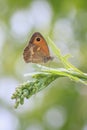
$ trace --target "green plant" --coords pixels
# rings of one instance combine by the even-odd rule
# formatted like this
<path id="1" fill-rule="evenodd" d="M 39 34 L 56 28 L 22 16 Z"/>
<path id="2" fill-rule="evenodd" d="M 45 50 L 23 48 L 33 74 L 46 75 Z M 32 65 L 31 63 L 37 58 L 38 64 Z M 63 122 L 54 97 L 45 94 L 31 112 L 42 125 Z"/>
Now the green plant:
<path id="1" fill-rule="evenodd" d="M 87 74 L 85 73 L 84 73 L 71 64 L 68 60 L 68 58 L 71 56 L 69 55 L 62 56 L 61 52 L 60 51 L 51 40 L 52 39 L 48 38 L 48 42 L 50 45 L 53 51 L 57 57 L 64 66 L 64 68 L 58 68 L 56 69 L 47 67 L 40 65 L 38 65 L 38 66 L 40 70 L 40 72 L 33 73 L 29 74 L 28 75 L 32 76 L 32 80 L 30 81 L 28 81 L 22 84 L 17 87 L 15 92 L 13 93 L 12 98 L 16 100 L 15 104 L 15 108 L 16 108 L 20 105 L 18 104 L 22 104 L 24 103 L 24 99 L 27 98 L 27 99 L 31 97 L 33 95 L 45 88 L 52 82 L 56 79 L 60 77 L 67 77 L 76 82 L 80 82 L 86 85 L 87 85 Z"/>

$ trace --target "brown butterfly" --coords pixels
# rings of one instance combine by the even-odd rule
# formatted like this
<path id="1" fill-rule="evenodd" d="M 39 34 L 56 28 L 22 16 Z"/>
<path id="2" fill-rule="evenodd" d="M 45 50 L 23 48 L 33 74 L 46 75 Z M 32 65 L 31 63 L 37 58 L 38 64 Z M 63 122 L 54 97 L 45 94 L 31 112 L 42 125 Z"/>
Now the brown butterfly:
<path id="1" fill-rule="evenodd" d="M 48 61 L 53 59 L 54 58 L 50 56 L 50 54 L 48 46 L 46 41 L 42 35 L 38 32 L 35 32 L 32 36 L 30 40 L 28 45 L 27 46 L 24 50 L 23 55 L 23 57 L 26 63 L 30 62 L 35 63 L 44 63 L 48 62 Z"/>

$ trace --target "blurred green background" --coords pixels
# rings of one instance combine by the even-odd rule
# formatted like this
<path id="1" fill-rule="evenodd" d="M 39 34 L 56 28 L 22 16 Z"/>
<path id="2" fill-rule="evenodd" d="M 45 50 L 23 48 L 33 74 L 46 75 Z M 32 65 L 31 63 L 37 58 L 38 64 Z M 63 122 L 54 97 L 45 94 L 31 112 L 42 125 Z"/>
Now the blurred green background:
<path id="1" fill-rule="evenodd" d="M 69 53 L 74 57 L 70 59 L 71 63 L 84 72 L 87 72 L 87 0 L 0 0 L 0 130 L 87 130 L 87 86 L 71 81 L 67 78 L 60 78 L 55 81 L 48 87 L 42 91 L 37 94 L 33 96 L 28 100 L 25 100 L 24 106 L 19 106 L 18 109 L 14 109 L 14 101 L 10 99 L 13 92 L 14 94 L 15 89 L 18 84 L 22 83 L 28 79 L 23 75 L 26 73 L 30 73 L 35 71 L 35 65 L 30 64 L 26 64 L 23 59 L 22 53 L 24 48 L 28 43 L 29 39 L 33 32 L 38 31 L 45 35 L 50 37 L 61 50 L 62 54 L 66 54 Z"/>

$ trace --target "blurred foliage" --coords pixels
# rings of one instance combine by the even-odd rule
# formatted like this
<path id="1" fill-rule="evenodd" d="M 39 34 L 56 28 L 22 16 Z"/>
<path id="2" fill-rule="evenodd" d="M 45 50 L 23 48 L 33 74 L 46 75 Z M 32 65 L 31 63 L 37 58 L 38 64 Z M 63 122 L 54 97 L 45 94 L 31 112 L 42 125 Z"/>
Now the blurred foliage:
<path id="1" fill-rule="evenodd" d="M 15 128 L 13 125 L 13 130 L 69 130 L 86 130 L 87 128 L 87 86 L 83 85 L 79 83 L 75 83 L 72 81 L 70 81 L 66 78 L 61 78 L 57 79 L 53 82 L 52 82 L 50 86 L 26 102 L 27 105 L 25 105 L 17 110 L 14 110 L 12 102 L 10 104 L 10 97 L 7 102 L 8 90 L 11 96 L 14 90 L 10 91 L 10 84 L 12 88 L 15 83 L 7 82 L 6 77 L 11 79 L 12 78 L 18 82 L 22 82 L 27 79 L 22 76 L 27 72 L 35 71 L 36 66 L 31 64 L 25 64 L 22 57 L 23 50 L 29 40 L 30 34 L 36 31 L 39 31 L 45 34 L 50 36 L 55 43 L 56 38 L 63 48 L 63 44 L 57 39 L 60 35 L 60 33 L 55 31 L 55 25 L 60 21 L 66 20 L 69 21 L 72 28 L 73 34 L 71 40 L 64 44 L 72 54 L 72 51 L 74 56 L 72 63 L 76 65 L 81 71 L 87 72 L 87 59 L 86 61 L 87 55 L 87 0 L 48 0 L 43 1 L 39 0 L 4 0 L 0 0 L 0 60 L 0 80 L 1 86 L 0 84 L 1 89 L 0 94 L 0 107 L 8 111 L 14 116 L 15 116 L 18 121 Z M 11 21 L 15 13 L 22 11 L 22 12 L 30 9 L 35 2 L 36 5 L 37 6 L 31 9 L 36 9 L 36 16 L 33 17 L 32 13 L 30 11 L 30 16 L 32 16 L 33 24 L 31 20 L 32 25 L 31 29 L 25 34 L 21 36 L 15 33 L 12 29 Z M 37 14 L 40 12 L 39 8 L 44 6 L 44 2 L 47 3 L 48 8 L 48 4 L 52 13 L 50 23 L 48 28 L 40 25 L 36 22 L 38 21 L 33 18 L 39 19 L 42 15 L 44 17 L 45 8 L 43 14 Z M 32 108 L 32 103 L 30 104 L 31 100 L 35 106 Z M 36 3 L 40 3 L 40 5 L 38 8 Z M 64 29 L 67 35 L 67 30 L 65 27 Z M 61 35 L 62 39 L 66 36 Z M 2 78 L 3 80 L 4 86 L 3 86 L 2 82 Z M 52 67 L 56 68 L 55 67 L 55 63 Z M 21 26 L 25 27 L 25 24 Z M 4 93 L 2 90 L 4 87 Z M 9 125 L 13 123 L 11 121 Z M 63 51 L 67 50 L 65 48 Z M 4 117 L 7 115 L 5 113 Z M 48 20 L 48 16 L 46 19 Z M 57 36 L 55 35 L 57 32 Z M 2 118 L 0 121 L 4 119 Z M 58 60 L 57 63 L 58 66 Z M 10 119 L 10 117 L 7 118 Z M 5 122 L 6 117 L 4 121 Z M 13 122 L 14 125 L 14 120 Z"/>

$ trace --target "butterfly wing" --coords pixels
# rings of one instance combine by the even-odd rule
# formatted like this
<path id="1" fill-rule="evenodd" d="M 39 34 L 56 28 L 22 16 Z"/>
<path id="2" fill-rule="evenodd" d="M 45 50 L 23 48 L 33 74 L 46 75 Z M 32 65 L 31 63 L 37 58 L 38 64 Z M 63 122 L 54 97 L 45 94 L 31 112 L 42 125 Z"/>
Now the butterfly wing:
<path id="1" fill-rule="evenodd" d="M 23 56 L 26 63 L 27 61 L 27 63 L 30 62 L 35 63 L 39 63 L 46 62 L 52 59 L 52 57 L 50 57 L 49 49 L 47 44 L 45 40 L 42 35 L 38 32 L 37 32 L 33 34 L 30 40 L 28 45 L 24 50 Z"/>

